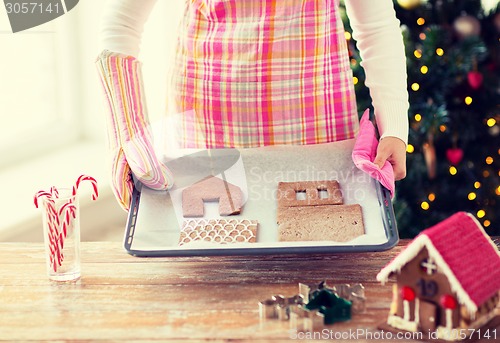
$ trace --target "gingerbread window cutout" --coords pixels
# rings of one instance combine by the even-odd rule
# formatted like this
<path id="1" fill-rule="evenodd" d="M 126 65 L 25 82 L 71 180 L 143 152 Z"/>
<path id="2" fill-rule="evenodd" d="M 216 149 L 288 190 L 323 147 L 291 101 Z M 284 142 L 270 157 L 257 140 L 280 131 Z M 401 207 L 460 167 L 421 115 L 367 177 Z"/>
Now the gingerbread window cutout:
<path id="1" fill-rule="evenodd" d="M 421 269 L 425 274 L 430 275 L 431 275 L 437 272 L 437 266 L 435 262 L 431 259 L 429 258 L 425 258 L 427 259 L 423 259 L 420 264 Z"/>
<path id="2" fill-rule="evenodd" d="M 306 190 L 297 190 L 295 193 L 297 202 L 298 201 L 305 201 L 307 198 L 307 194 Z"/>
<path id="3" fill-rule="evenodd" d="M 328 199 L 329 197 L 328 189 L 324 188 L 318 188 L 318 195 L 319 199 Z"/>

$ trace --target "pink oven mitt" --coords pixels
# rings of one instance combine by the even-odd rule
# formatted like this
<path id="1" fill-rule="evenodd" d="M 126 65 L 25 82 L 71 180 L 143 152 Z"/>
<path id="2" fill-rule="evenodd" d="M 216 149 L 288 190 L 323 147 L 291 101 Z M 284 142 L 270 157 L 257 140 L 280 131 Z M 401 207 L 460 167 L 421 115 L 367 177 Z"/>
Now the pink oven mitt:
<path id="1" fill-rule="evenodd" d="M 155 190 L 165 190 L 171 187 L 174 181 L 172 174 L 156 155 L 153 146 L 153 137 L 150 127 L 144 94 L 141 64 L 136 58 L 108 51 L 103 51 L 95 62 L 106 97 L 108 107 L 107 116 L 108 139 L 111 156 L 111 166 L 113 192 L 123 209 L 128 210 L 130 204 L 133 188 L 132 173 L 145 186 Z"/>
<path id="2" fill-rule="evenodd" d="M 355 165 L 361 170 L 365 172 L 373 178 L 379 181 L 383 186 L 389 190 L 392 198 L 394 195 L 395 185 L 394 172 L 391 163 L 387 161 L 381 169 L 373 162 L 376 156 L 378 144 L 376 136 L 374 124 L 369 120 L 369 110 L 367 109 L 364 113 L 360 121 L 360 126 L 358 136 L 356 140 L 352 154 L 352 158 Z"/>

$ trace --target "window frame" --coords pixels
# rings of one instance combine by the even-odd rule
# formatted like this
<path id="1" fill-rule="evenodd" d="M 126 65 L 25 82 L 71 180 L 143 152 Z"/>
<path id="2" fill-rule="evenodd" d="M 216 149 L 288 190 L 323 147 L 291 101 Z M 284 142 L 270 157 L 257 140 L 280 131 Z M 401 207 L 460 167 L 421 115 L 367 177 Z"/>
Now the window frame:
<path id="1" fill-rule="evenodd" d="M 46 26 L 42 25 L 39 29 L 35 28 L 25 33 L 15 33 L 19 34 L 55 34 L 53 56 L 56 66 L 54 76 L 55 80 L 56 104 L 55 102 L 56 119 L 47 121 L 43 126 L 20 131 L 17 137 L 0 146 L 0 170 L 7 168 L 20 163 L 58 150 L 80 141 L 85 136 L 82 121 L 83 116 L 81 103 L 81 99 L 78 95 L 80 90 L 80 82 L 74 82 L 83 78 L 79 75 L 78 60 L 78 55 L 82 50 L 79 28 L 77 20 L 66 20 L 60 18 L 53 20 L 53 30 L 47 31 Z M 31 89 L 28 93 L 32 91 L 36 92 L 36 89 Z M 2 34 L 16 34 L 2 32 Z"/>

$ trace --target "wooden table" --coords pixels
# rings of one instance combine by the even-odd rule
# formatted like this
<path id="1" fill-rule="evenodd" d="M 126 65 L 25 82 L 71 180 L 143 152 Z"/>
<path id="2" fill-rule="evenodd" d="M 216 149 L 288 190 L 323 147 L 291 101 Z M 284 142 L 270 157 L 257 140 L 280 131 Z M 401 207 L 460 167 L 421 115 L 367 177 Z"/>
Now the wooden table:
<path id="1" fill-rule="evenodd" d="M 0 340 L 58 340 L 169 341 L 187 340 L 202 341 L 257 340 L 272 341 L 312 337 L 290 332 L 288 322 L 273 321 L 259 322 L 258 302 L 279 293 L 290 297 L 298 292 L 298 282 L 315 283 L 325 279 L 333 283 L 363 283 L 366 289 L 367 301 L 367 313 L 354 315 L 351 321 L 326 327 L 320 333 L 332 338 L 356 334 L 357 341 L 364 342 L 372 335 L 381 334 L 375 327 L 386 318 L 391 298 L 391 285 L 382 286 L 375 279 L 377 272 L 409 242 L 404 240 L 399 246 L 387 252 L 326 255 L 259 256 L 249 257 L 140 258 L 129 256 L 118 242 L 82 242 L 82 278 L 77 284 L 51 284 L 47 278 L 42 244 L 12 243 L 0 243 Z"/>

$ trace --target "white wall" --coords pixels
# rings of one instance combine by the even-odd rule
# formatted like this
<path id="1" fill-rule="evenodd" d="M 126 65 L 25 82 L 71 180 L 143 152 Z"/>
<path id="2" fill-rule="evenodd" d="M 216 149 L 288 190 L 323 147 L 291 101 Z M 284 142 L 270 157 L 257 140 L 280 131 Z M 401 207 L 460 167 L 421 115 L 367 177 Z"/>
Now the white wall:
<path id="1" fill-rule="evenodd" d="M 110 169 L 107 163 L 105 117 L 103 98 L 94 63 L 98 52 L 99 23 L 104 1 L 98 0 L 81 0 L 73 10 L 49 23 L 31 29 L 26 32 L 36 31 L 51 35 L 50 31 L 71 30 L 72 34 L 64 36 L 63 48 L 68 47 L 67 58 L 58 65 L 59 70 L 69 71 L 58 77 L 55 71 L 49 81 L 56 82 L 62 93 L 66 89 L 65 84 L 71 86 L 71 92 L 65 97 L 66 107 L 78 114 L 78 125 L 84 128 L 72 144 L 57 144 L 46 150 L 37 150 L 37 144 L 31 144 L 32 155 L 0 168 L 0 188 L 4 194 L 0 199 L 0 240 L 19 241 L 41 240 L 41 215 L 32 203 L 35 191 L 52 185 L 71 184 L 81 172 L 94 176 L 99 180 L 100 199 L 93 203 L 89 200 L 82 201 L 82 237 L 93 240 L 121 236 L 125 225 L 126 213 L 120 209 L 112 194 L 109 179 Z M 143 63 L 144 78 L 150 118 L 153 122 L 161 117 L 165 108 L 166 73 L 175 35 L 175 29 L 185 0 L 158 0 L 145 27 L 140 58 Z M 0 104 L 0 118 L 5 126 L 19 118 L 14 117 L 16 102 L 35 101 L 34 96 L 44 91 L 43 85 L 38 84 L 34 89 L 26 82 L 26 91 L 22 94 L 15 94 L 18 100 Z M 0 11 L 0 47 L 8 39 L 15 39 L 24 33 L 11 34 L 5 11 Z M 19 49 L 2 50 L 2 54 L 12 57 L 24 55 L 22 44 Z M 4 68 L 0 80 L 6 86 L 8 68 Z M 25 58 L 13 58 L 14 63 L 27 63 Z M 90 190 L 82 190 L 82 196 L 86 198 Z M 36 73 L 37 68 L 33 68 L 32 73 Z"/>

